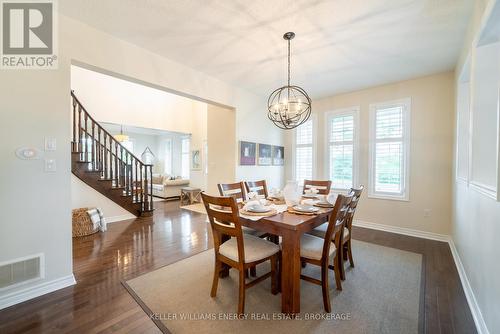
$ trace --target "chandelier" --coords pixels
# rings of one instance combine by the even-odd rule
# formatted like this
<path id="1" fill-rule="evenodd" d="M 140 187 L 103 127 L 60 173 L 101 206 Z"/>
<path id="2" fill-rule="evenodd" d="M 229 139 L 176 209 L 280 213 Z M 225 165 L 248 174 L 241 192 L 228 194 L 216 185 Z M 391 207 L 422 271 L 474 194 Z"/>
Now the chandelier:
<path id="1" fill-rule="evenodd" d="M 121 125 L 120 132 L 120 134 L 115 135 L 114 138 L 120 143 L 126 142 L 129 141 L 129 136 L 123 134 L 123 125 Z"/>
<path id="2" fill-rule="evenodd" d="M 278 127 L 282 129 L 292 129 L 302 124 L 308 120 L 311 114 L 311 100 L 305 91 L 305 90 L 298 86 L 290 85 L 290 42 L 295 36 L 295 32 L 288 32 L 283 35 L 283 37 L 288 43 L 288 80 L 287 85 L 274 90 L 269 97 L 268 102 L 268 118 Z"/>

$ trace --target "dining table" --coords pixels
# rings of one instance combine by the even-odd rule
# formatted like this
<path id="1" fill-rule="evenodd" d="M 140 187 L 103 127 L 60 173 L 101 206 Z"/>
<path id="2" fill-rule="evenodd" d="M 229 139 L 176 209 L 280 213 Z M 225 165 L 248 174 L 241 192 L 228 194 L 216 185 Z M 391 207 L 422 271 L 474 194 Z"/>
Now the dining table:
<path id="1" fill-rule="evenodd" d="M 240 221 L 242 225 L 260 231 L 276 235 L 281 236 L 282 257 L 281 255 L 282 266 L 281 277 L 282 313 L 293 315 L 300 313 L 300 279 L 301 271 L 300 246 L 301 236 L 327 221 L 332 210 L 331 208 L 319 208 L 316 214 L 312 215 L 292 213 L 287 211 L 273 215 L 274 216 L 263 217 L 258 220 L 251 219 L 240 216 Z"/>

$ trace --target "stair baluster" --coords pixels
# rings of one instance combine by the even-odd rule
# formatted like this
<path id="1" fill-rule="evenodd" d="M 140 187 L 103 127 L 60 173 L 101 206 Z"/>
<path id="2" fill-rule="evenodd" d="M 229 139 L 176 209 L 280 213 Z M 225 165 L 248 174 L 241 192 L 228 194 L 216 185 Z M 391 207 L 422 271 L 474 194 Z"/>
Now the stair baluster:
<path id="1" fill-rule="evenodd" d="M 134 214 L 144 216 L 151 216 L 154 208 L 152 193 L 152 165 L 145 164 L 118 141 L 96 121 L 92 117 L 83 106 L 72 91 L 72 111 L 73 115 L 72 138 L 72 172 L 83 181 Z"/>

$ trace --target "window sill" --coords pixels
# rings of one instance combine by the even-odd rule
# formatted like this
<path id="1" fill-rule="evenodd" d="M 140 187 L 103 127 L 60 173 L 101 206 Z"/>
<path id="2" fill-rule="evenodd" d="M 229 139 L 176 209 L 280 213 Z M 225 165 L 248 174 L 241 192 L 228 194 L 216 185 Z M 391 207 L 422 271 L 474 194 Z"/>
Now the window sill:
<path id="1" fill-rule="evenodd" d="M 370 198 L 374 199 L 387 200 L 400 201 L 404 202 L 408 202 L 410 201 L 408 196 L 394 196 L 381 194 L 377 194 L 369 193 L 367 197 Z"/>

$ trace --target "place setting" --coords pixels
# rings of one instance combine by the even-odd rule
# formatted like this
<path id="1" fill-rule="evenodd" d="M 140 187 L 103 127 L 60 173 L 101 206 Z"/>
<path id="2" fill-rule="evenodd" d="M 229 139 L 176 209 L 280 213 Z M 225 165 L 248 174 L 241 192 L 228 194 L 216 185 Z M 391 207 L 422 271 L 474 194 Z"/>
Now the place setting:
<path id="1" fill-rule="evenodd" d="M 273 197 L 267 198 L 263 195 L 260 195 L 256 192 L 248 192 L 247 195 L 248 200 L 246 202 L 242 202 L 243 205 L 240 210 L 240 215 L 241 217 L 256 221 L 263 217 L 269 217 L 286 211 L 287 207 L 284 198 L 278 193 L 280 192 L 273 193 Z M 274 204 L 276 203 L 284 203 L 282 204 Z"/>

